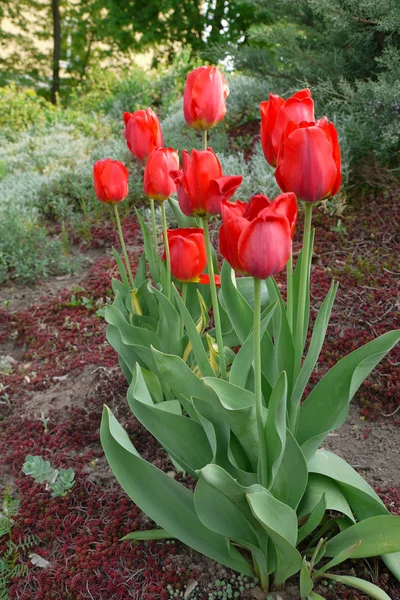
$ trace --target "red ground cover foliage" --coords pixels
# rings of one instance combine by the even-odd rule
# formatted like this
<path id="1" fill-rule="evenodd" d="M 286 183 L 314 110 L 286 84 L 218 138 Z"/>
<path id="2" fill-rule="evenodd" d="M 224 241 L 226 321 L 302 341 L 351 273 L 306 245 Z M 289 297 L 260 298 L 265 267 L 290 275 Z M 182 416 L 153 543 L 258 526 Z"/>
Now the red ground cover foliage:
<path id="1" fill-rule="evenodd" d="M 141 454 L 165 470 L 172 469 L 165 454 L 130 414 L 125 398 L 126 385 L 118 367 L 116 355 L 105 339 L 105 323 L 96 313 L 99 302 L 111 297 L 110 278 L 117 275 L 113 259 L 107 256 L 98 260 L 80 284 L 85 290 L 75 292 L 75 298 L 90 298 L 92 303 L 71 305 L 71 291 L 64 290 L 57 299 L 43 299 L 35 305 L 11 315 L 5 310 L 0 310 L 0 344 L 14 343 L 19 361 L 11 373 L 2 376 L 0 455 L 14 495 L 21 499 L 20 512 L 12 530 L 13 540 L 17 541 L 27 534 L 36 534 L 39 543 L 32 549 L 51 563 L 47 570 L 29 565 L 28 575 L 13 582 L 9 598 L 21 600 L 134 598 L 145 600 L 169 599 L 167 585 L 184 590 L 187 579 L 194 576 L 182 545 L 160 541 L 134 545 L 118 540 L 130 531 L 148 528 L 152 524 L 130 501 L 109 472 L 99 441 L 99 427 L 102 405 L 107 403 L 128 431 Z M 399 192 L 367 197 L 362 202 L 347 209 L 344 221 L 348 235 L 331 231 L 337 220 L 316 209 L 315 225 L 317 229 L 312 280 L 311 306 L 313 319 L 334 277 L 339 279 L 340 287 L 326 341 L 311 385 L 340 358 L 360 345 L 393 328 L 398 290 L 394 284 L 400 270 L 395 262 L 400 242 L 396 228 L 399 218 Z M 399 406 L 398 379 L 399 353 L 393 350 L 362 387 L 356 399 L 367 419 L 385 418 L 380 415 L 395 413 Z M 48 390 L 66 374 L 77 377 L 87 365 L 93 365 L 93 384 L 89 392 L 76 399 L 76 405 L 50 410 L 48 430 L 26 407 L 33 394 Z M 20 472 L 27 454 L 36 454 L 50 461 L 54 467 L 74 468 L 77 483 L 67 497 L 51 499 L 48 491 Z M 381 496 L 393 513 L 400 514 L 400 487 L 380 489 Z M 107 240 L 99 244 L 117 244 L 107 225 L 94 232 L 95 239 Z M 132 241 L 139 244 L 137 224 L 132 220 L 127 227 Z M 339 598 L 362 598 L 358 593 L 342 589 Z M 299 250 L 301 237 L 301 223 L 295 241 L 294 252 Z M 133 271 L 138 255 L 131 255 Z M 278 279 L 284 293 L 284 276 Z M 20 558 L 29 564 L 27 552 Z M 400 421 L 398 413 L 389 418 Z"/>

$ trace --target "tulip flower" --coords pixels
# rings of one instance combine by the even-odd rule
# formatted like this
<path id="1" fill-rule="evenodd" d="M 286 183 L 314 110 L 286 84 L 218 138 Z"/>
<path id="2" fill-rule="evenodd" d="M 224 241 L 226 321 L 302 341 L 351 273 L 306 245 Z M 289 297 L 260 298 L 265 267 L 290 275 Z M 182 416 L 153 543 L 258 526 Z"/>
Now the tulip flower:
<path id="1" fill-rule="evenodd" d="M 275 166 L 281 139 L 287 125 L 291 121 L 298 123 L 305 121 L 309 122 L 314 121 L 314 103 L 309 89 L 304 89 L 296 93 L 285 101 L 284 99 L 277 95 L 270 94 L 270 100 L 260 103 L 261 125 L 261 142 L 265 158 L 271 166 Z"/>
<path id="2" fill-rule="evenodd" d="M 163 138 L 160 124 L 157 116 L 150 107 L 145 110 L 139 110 L 133 113 L 124 112 L 123 116 L 125 125 L 125 136 L 128 148 L 139 160 L 143 160 L 147 158 L 155 147 L 163 146 Z"/>
<path id="3" fill-rule="evenodd" d="M 272 203 L 263 195 L 253 196 L 248 204 L 244 202 L 222 202 L 222 216 L 223 224 L 220 230 L 220 249 L 222 254 L 236 271 L 261 279 L 265 279 L 281 271 L 285 266 L 291 254 L 292 241 L 297 215 L 297 204 L 295 195 L 291 193 L 279 195 Z"/>
<path id="4" fill-rule="evenodd" d="M 170 173 L 177 187 L 178 198 L 181 210 L 186 216 L 199 216 L 207 218 L 212 215 L 220 214 L 222 200 L 228 200 L 235 192 L 242 182 L 242 176 L 223 176 L 222 167 L 212 148 L 203 151 L 192 150 L 191 155 L 183 149 L 182 164 L 182 171 L 174 171 Z"/>
<path id="5" fill-rule="evenodd" d="M 118 211 L 117 204 L 125 199 L 128 194 L 128 171 L 123 163 L 107 158 L 108 159 L 96 161 L 93 170 L 95 192 L 100 202 L 114 205 L 114 215 L 116 220 L 118 232 L 130 283 L 132 288 L 134 287 L 134 280 L 126 248 Z"/>
<path id="6" fill-rule="evenodd" d="M 97 197 L 102 203 L 115 204 L 121 202 L 128 196 L 128 171 L 123 163 L 108 158 L 96 162 L 93 168 L 94 186 Z"/>
<path id="7" fill-rule="evenodd" d="M 179 157 L 177 152 L 171 148 L 164 148 L 160 147 L 153 150 L 149 156 L 146 165 L 144 175 L 144 190 L 147 196 L 155 201 L 162 202 L 169 198 L 176 190 L 176 186 L 169 173 L 174 170 L 179 170 Z"/>
<path id="8" fill-rule="evenodd" d="M 316 122 L 297 124 L 293 122 L 288 124 L 283 135 L 277 159 L 277 168 L 275 174 L 276 181 L 283 192 L 294 192 L 297 197 L 307 202 L 314 202 L 334 196 L 339 189 L 341 182 L 341 158 L 337 132 L 333 124 L 324 117 Z"/>
<path id="9" fill-rule="evenodd" d="M 167 233 L 170 251 L 171 263 L 171 270 L 172 274 L 177 280 L 185 283 L 190 282 L 198 282 L 206 266 L 207 262 L 203 228 L 181 228 L 180 229 L 168 230 Z"/>
<path id="10" fill-rule="evenodd" d="M 226 113 L 226 108 L 225 101 L 229 93 L 229 88 L 222 74 L 217 67 L 203 66 L 193 70 L 192 72 L 188 74 L 185 86 L 183 106 L 185 120 L 190 127 L 199 130 L 207 130 L 218 124 L 224 117 Z"/>

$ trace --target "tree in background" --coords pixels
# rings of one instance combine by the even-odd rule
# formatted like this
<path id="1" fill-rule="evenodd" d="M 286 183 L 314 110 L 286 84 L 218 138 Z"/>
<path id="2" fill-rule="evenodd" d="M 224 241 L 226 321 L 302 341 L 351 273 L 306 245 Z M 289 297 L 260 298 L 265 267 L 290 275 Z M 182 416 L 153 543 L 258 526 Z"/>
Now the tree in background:
<path id="1" fill-rule="evenodd" d="M 381 160 L 391 163 L 400 149 L 400 6 L 399 0 L 248 0 L 255 12 L 256 22 L 249 30 L 248 43 L 237 49 L 231 45 L 211 48 L 211 52 L 217 59 L 229 55 L 236 69 L 267 78 L 271 81 L 271 91 L 280 93 L 304 86 L 311 87 L 322 108 L 331 114 L 337 113 L 341 122 L 341 131 L 346 130 L 351 141 L 353 158 L 360 158 L 372 152 Z"/>

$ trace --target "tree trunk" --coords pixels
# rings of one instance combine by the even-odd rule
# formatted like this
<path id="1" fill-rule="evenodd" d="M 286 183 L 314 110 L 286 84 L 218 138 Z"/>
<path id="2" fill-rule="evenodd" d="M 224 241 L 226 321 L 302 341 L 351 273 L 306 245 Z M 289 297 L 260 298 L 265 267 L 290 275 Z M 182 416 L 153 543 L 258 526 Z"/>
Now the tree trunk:
<path id="1" fill-rule="evenodd" d="M 60 68 L 61 44 L 61 28 L 60 9 L 59 0 L 52 0 L 53 31 L 53 71 L 51 95 L 51 102 L 56 105 L 57 101 L 57 97 L 59 93 L 60 85 L 60 76 L 59 72 Z"/>

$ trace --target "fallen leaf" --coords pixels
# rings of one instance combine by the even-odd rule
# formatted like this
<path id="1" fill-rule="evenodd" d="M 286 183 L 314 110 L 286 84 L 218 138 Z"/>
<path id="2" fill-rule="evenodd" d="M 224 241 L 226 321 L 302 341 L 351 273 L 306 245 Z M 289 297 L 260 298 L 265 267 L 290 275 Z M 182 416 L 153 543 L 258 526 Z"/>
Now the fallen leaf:
<path id="1" fill-rule="evenodd" d="M 192 591 L 197 587 L 199 581 L 191 579 L 193 580 L 189 580 L 184 594 L 184 598 L 188 598 Z"/>
<path id="2" fill-rule="evenodd" d="M 50 562 L 45 559 L 39 555 L 35 553 L 31 553 L 33 554 L 29 554 L 29 558 L 30 558 L 32 563 L 34 566 L 38 566 L 40 568 L 47 568 L 50 566 Z"/>

